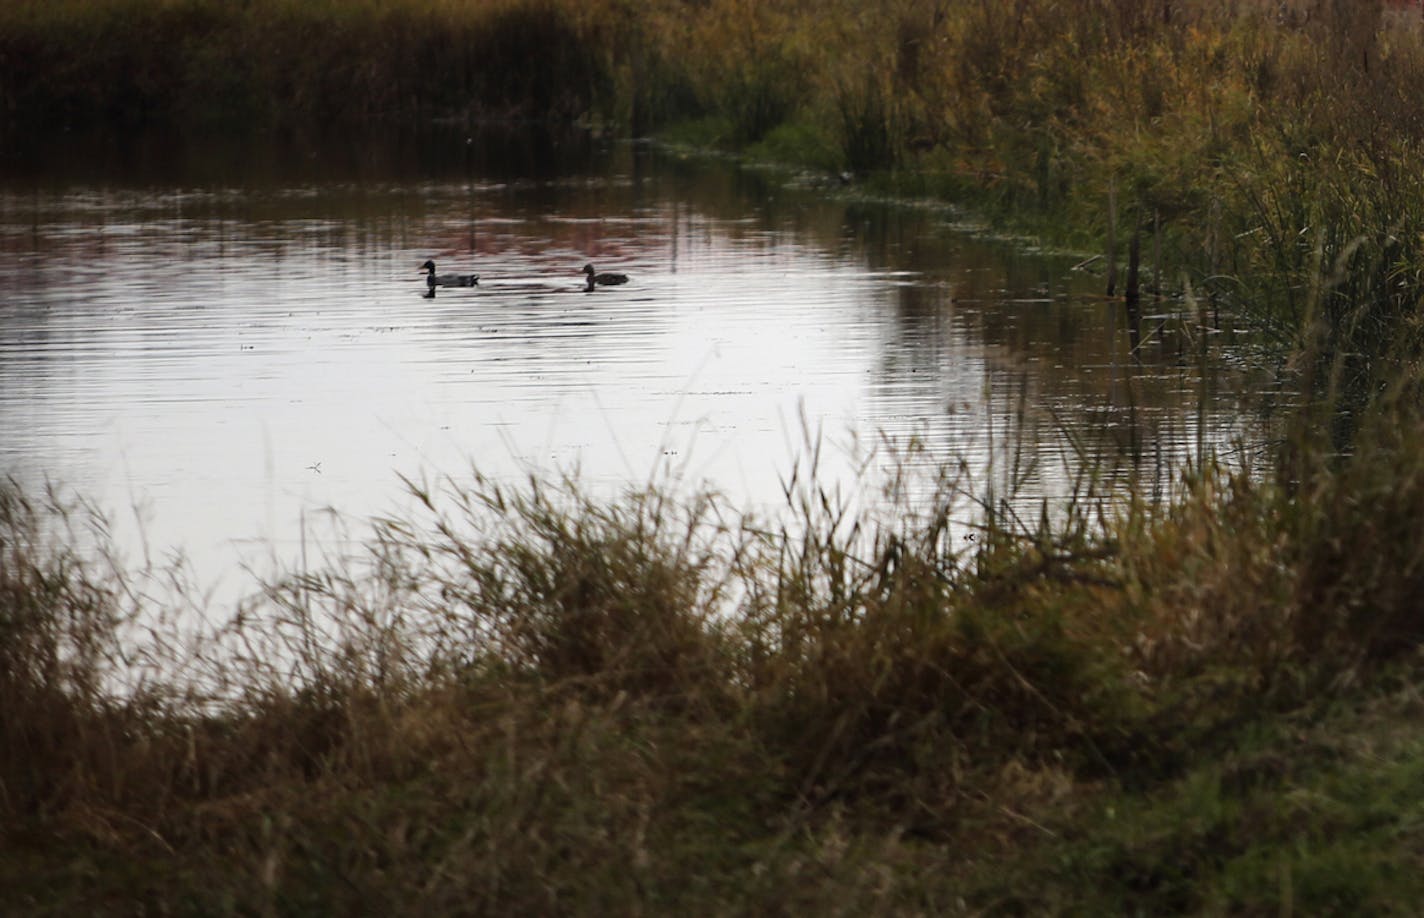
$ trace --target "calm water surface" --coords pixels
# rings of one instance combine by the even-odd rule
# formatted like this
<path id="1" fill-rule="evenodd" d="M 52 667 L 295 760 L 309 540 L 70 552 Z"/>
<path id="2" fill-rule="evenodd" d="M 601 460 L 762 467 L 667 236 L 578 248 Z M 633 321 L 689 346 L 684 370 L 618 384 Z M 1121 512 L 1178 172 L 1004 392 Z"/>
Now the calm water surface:
<path id="1" fill-rule="evenodd" d="M 1201 329 L 1176 321 L 1176 306 L 1152 306 L 1135 352 L 1122 305 L 1101 299 L 1102 279 L 1071 270 L 1078 257 L 1041 255 L 956 231 L 945 211 L 857 201 L 736 167 L 627 146 L 509 137 L 284 147 L 276 142 L 206 150 L 81 148 L 62 158 L 9 163 L 0 192 L 0 467 L 29 489 L 56 480 L 109 510 L 118 536 L 133 552 L 182 550 L 208 582 L 265 559 L 289 558 L 324 507 L 358 518 L 406 506 L 399 474 L 419 479 L 478 470 L 509 481 L 531 472 L 574 472 L 593 491 L 656 481 L 717 488 L 746 510 L 780 504 L 783 480 L 819 439 L 823 481 L 856 489 L 890 462 L 883 443 L 923 442 L 926 463 L 968 458 L 984 482 L 1008 472 L 1007 449 L 1022 447 L 1026 493 L 1061 496 L 1084 461 L 1111 475 L 1161 479 L 1173 464 L 1201 449 L 1261 442 L 1264 375 L 1245 370 L 1242 334 L 1215 331 L 1201 360 Z M 429 257 L 444 271 L 479 272 L 481 285 L 427 297 L 417 266 Z M 633 277 L 627 286 L 584 293 L 580 269 L 586 262 Z"/>

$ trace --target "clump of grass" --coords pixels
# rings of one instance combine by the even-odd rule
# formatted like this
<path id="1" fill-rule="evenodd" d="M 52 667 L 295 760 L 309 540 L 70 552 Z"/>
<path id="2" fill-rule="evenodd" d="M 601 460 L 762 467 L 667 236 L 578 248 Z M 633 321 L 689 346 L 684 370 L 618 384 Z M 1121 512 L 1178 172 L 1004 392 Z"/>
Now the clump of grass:
<path id="1" fill-rule="evenodd" d="M 756 694 L 755 717 L 786 755 L 786 766 L 804 806 L 870 805 L 882 817 L 931 836 L 953 830 L 945 816 L 963 806 L 984 774 L 1015 763 L 1038 769 L 1048 762 L 1101 763 L 1094 731 L 1119 712 L 1120 658 L 1098 655 L 1099 626 L 1047 583 L 1105 583 L 1100 566 L 1114 551 L 1076 533 L 1074 520 L 1028 533 L 990 515 L 973 540 L 955 542 L 954 507 L 970 508 L 962 468 L 940 481 L 924 517 L 901 505 L 901 519 L 918 518 L 916 526 L 880 525 L 811 484 L 793 500 L 797 522 L 767 542 L 759 573 L 739 615 L 743 637 L 754 649 L 745 679 Z"/>
<path id="2" fill-rule="evenodd" d="M 593 503 L 567 481 L 560 487 L 534 481 L 524 490 L 511 490 L 477 478 L 475 488 L 453 487 L 443 496 L 424 486 L 412 486 L 434 518 L 430 528 L 419 530 L 391 521 L 380 529 L 381 545 L 393 553 L 390 565 L 420 559 L 420 572 L 441 624 L 430 650 L 442 667 L 469 675 L 486 671 L 515 674 L 604 698 L 626 695 L 651 700 L 682 701 L 697 698 L 710 703 L 727 689 L 720 681 L 727 665 L 714 612 L 727 585 L 715 575 L 725 567 L 717 503 L 708 497 L 684 509 L 657 492 L 639 492 L 608 506 Z"/>
<path id="3" fill-rule="evenodd" d="M 120 810 L 152 804 L 162 793 L 161 747 L 180 728 L 168 686 L 152 680 L 145 660 L 131 645 L 140 616 L 157 612 L 134 601 L 133 583 L 120 576 L 110 557 L 83 549 L 84 543 L 103 545 L 106 526 L 101 516 L 50 490 L 38 501 L 21 494 L 10 481 L 0 489 L 0 694 L 5 700 L 0 713 L 0 812 L 8 821 L 54 823 L 106 823 L 105 804 Z"/>

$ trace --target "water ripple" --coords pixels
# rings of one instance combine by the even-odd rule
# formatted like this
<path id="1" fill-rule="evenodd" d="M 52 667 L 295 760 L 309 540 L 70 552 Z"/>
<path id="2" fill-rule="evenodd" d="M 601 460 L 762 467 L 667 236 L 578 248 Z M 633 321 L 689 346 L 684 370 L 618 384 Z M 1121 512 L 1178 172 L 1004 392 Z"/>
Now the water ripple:
<path id="1" fill-rule="evenodd" d="M 957 235 L 922 212 L 878 208 L 870 217 L 831 200 L 751 200 L 711 168 L 703 186 L 680 170 L 600 180 L 341 183 L 265 188 L 108 188 L 0 192 L 0 397 L 0 460 L 25 481 L 54 476 L 112 506 L 151 505 L 143 536 L 228 565 L 235 546 L 287 542 L 304 509 L 329 505 L 360 516 L 398 503 L 397 472 L 456 471 L 473 462 L 494 476 L 577 468 L 593 483 L 645 481 L 672 458 L 691 485 L 705 480 L 747 506 L 780 501 L 782 478 L 819 434 L 838 444 L 874 442 L 876 433 L 926 444 L 932 461 L 978 456 L 986 464 L 1007 439 L 1026 438 L 1047 457 L 1089 450 L 1097 461 L 1140 469 L 1144 454 L 1176 455 L 1253 433 L 1246 363 L 1226 354 L 1207 374 L 1181 353 L 1180 319 L 1160 310 L 1153 339 L 1132 351 L 1123 320 L 1056 262 Z M 443 271 L 479 272 L 480 286 L 427 291 L 417 265 L 433 256 Z M 631 275 L 627 286 L 584 291 L 584 263 Z M 1031 475 L 1044 494 L 1070 488 L 1071 471 Z"/>

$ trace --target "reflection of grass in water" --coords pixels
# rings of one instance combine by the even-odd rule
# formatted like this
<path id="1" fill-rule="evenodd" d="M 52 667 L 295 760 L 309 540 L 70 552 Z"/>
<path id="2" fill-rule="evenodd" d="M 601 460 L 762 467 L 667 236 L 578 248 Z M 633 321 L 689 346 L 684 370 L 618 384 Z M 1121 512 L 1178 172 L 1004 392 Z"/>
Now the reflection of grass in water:
<path id="1" fill-rule="evenodd" d="M 435 0 L 390 0 L 367 3 L 262 1 L 238 4 L 191 0 L 157 4 L 141 0 L 63 0 L 44 4 L 8 4 L 0 13 L 0 35 L 10 117 L 54 125 L 170 123 L 224 127 L 317 121 L 344 124 L 462 115 L 572 118 L 586 111 L 601 85 L 601 72 L 568 7 L 550 0 L 511 0 L 459 5 Z"/>
<path id="2" fill-rule="evenodd" d="M 1412 531 L 1424 504 L 1417 434 L 1396 449 L 1365 452 L 1303 501 L 1207 465 L 1185 476 L 1169 501 L 1100 504 L 1089 496 L 1042 520 L 996 512 L 1003 502 L 967 491 L 962 465 L 894 512 L 853 511 L 817 482 L 814 460 L 788 486 L 784 521 L 749 521 L 711 497 L 675 501 L 654 489 L 593 501 L 572 481 L 412 483 L 421 512 L 375 524 L 364 558 L 300 571 L 264 586 L 261 601 L 183 649 L 161 630 L 138 639 L 133 618 L 167 621 L 163 599 L 82 560 L 58 525 L 86 520 L 8 490 L 0 503 L 0 785 L 7 847 L 0 898 L 25 911 L 304 911 L 310 905 L 412 913 L 662 908 L 726 911 L 935 908 L 1051 910 L 1086 901 L 1106 911 L 1258 909 L 1289 901 L 1311 911 L 1344 900 L 1373 911 L 1418 901 L 1407 838 L 1419 803 L 1412 724 L 1414 605 L 1424 560 Z"/>

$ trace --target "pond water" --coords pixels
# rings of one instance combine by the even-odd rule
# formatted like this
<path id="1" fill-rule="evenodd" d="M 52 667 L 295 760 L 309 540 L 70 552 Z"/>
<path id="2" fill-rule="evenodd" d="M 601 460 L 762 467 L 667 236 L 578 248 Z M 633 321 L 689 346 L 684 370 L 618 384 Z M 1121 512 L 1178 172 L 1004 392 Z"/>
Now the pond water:
<path id="1" fill-rule="evenodd" d="M 921 462 L 966 460 L 988 480 L 1013 466 L 1024 494 L 1062 496 L 1080 467 L 1161 483 L 1175 464 L 1201 451 L 1262 442 L 1264 378 L 1241 357 L 1244 334 L 1200 327 L 1181 305 L 1152 305 L 1135 349 L 1122 304 L 1102 298 L 1103 278 L 1072 269 L 1082 256 L 1044 254 L 963 232 L 946 210 L 875 202 L 733 164 L 585 137 L 513 135 L 309 144 L 274 139 L 203 147 L 162 139 L 124 147 L 79 143 L 4 164 L 0 205 L 0 470 L 31 490 L 58 481 L 109 511 L 117 537 L 133 551 L 183 552 L 207 583 L 298 551 L 313 517 L 329 507 L 352 518 L 399 511 L 407 502 L 402 481 L 479 471 L 498 480 L 570 472 L 594 492 L 654 482 L 690 490 L 712 486 L 744 510 L 780 505 L 784 480 L 821 443 L 820 481 L 853 490 L 891 462 L 886 444 L 922 443 Z M 479 272 L 479 286 L 427 296 L 419 265 L 430 257 L 442 272 Z M 586 263 L 631 276 L 628 285 L 585 292 L 581 270 Z"/>

